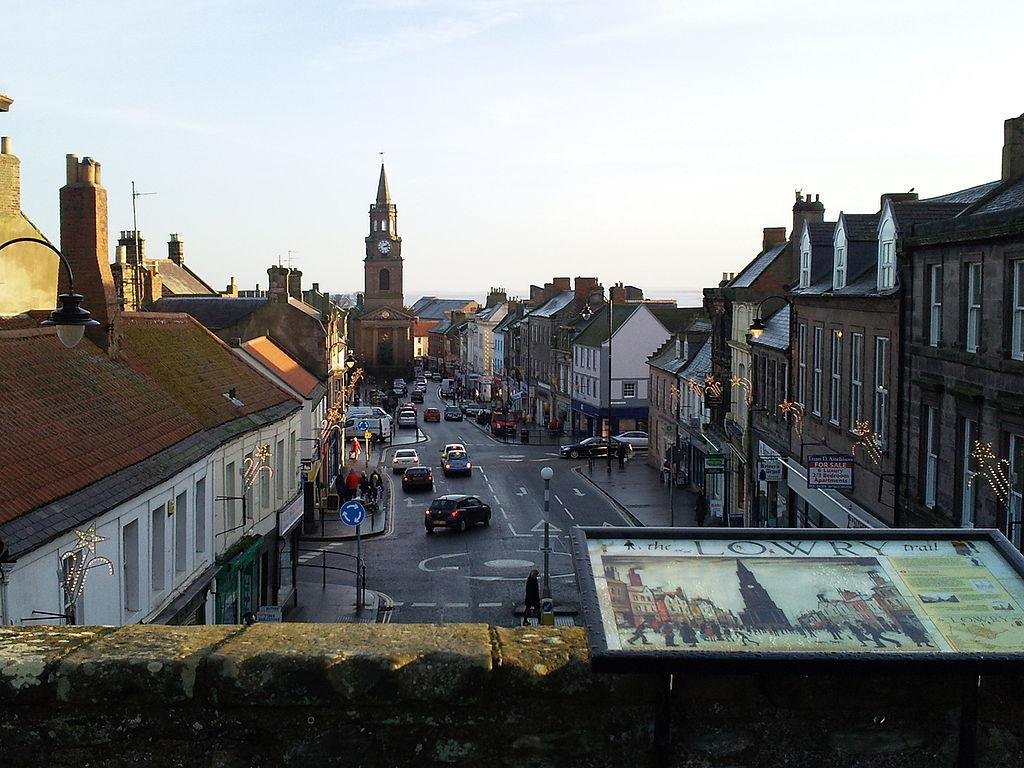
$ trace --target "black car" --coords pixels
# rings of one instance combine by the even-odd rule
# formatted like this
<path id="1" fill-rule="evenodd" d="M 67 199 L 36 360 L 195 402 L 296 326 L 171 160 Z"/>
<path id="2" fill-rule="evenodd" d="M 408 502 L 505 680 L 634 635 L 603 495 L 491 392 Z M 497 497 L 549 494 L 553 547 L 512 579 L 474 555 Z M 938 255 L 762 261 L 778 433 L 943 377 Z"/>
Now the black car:
<path id="1" fill-rule="evenodd" d="M 491 514 L 491 508 L 477 497 L 458 494 L 452 494 L 435 498 L 425 512 L 424 523 L 427 534 L 432 533 L 435 527 L 455 528 L 461 532 L 465 531 L 470 525 L 477 524 L 489 525 Z"/>
<path id="2" fill-rule="evenodd" d="M 482 407 L 474 403 L 470 403 L 461 405 L 462 412 L 467 416 L 475 419 L 483 409 Z"/>
<path id="3" fill-rule="evenodd" d="M 414 389 L 410 396 L 410 401 L 414 403 L 424 403 L 424 395 L 422 391 Z"/>
<path id="4" fill-rule="evenodd" d="M 491 420 L 491 411 L 484 409 L 480 409 L 478 413 L 475 418 L 476 423 L 484 425 L 489 425 Z"/>
<path id="5" fill-rule="evenodd" d="M 402 478 L 402 484 L 403 490 L 408 491 L 424 489 L 433 491 L 434 487 L 432 472 L 429 467 L 418 466 L 405 468 Z"/>
<path id="6" fill-rule="evenodd" d="M 449 406 L 444 409 L 443 417 L 445 421 L 463 421 L 463 412 L 457 407 L 453 406 Z"/>
<path id="7" fill-rule="evenodd" d="M 608 441 L 600 437 L 589 437 L 577 443 L 560 447 L 559 452 L 561 457 L 574 459 L 581 457 L 602 457 L 607 456 L 608 450 Z"/>

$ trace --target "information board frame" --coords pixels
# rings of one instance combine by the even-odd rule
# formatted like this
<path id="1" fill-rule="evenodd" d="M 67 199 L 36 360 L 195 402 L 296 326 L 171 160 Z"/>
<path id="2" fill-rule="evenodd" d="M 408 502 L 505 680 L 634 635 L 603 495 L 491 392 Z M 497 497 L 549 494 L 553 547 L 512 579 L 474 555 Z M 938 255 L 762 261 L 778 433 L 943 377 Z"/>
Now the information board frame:
<path id="1" fill-rule="evenodd" d="M 625 560 L 664 556 L 671 545 L 686 542 L 701 554 L 679 555 L 693 563 L 714 558 L 740 561 L 756 557 L 760 546 L 769 546 L 771 542 L 825 542 L 824 547 L 849 545 L 854 552 L 857 545 L 883 547 L 890 541 L 896 547 L 913 543 L 941 543 L 970 551 L 973 545 L 989 545 L 1012 575 L 1024 582 L 1024 556 L 996 529 L 865 529 L 854 532 L 843 529 L 677 528 L 573 527 L 571 531 L 573 562 L 581 596 L 581 617 L 587 632 L 594 671 L 656 673 L 686 670 L 761 671 L 766 669 L 861 668 L 914 669 L 955 669 L 971 673 L 1000 669 L 1024 670 L 1024 644 L 1010 651 L 971 651 L 914 649 L 900 650 L 888 645 L 879 650 L 766 650 L 759 644 L 728 650 L 665 649 L 663 642 L 626 648 L 618 639 L 610 643 L 607 635 L 609 600 L 600 594 L 592 558 L 599 556 L 605 564 L 616 557 Z M 622 541 L 629 554 L 610 550 L 611 558 L 594 553 L 591 542 Z M 739 551 L 718 546 L 728 542 L 738 546 Z M 853 556 L 842 564 L 860 565 Z M 603 573 L 600 578 L 607 594 L 607 581 Z"/>

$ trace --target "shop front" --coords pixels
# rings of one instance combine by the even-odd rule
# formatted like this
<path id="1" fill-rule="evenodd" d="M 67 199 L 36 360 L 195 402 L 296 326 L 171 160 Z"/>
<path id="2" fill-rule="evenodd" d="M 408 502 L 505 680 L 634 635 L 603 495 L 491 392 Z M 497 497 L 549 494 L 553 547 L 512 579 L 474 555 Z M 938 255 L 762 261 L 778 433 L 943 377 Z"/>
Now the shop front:
<path id="1" fill-rule="evenodd" d="M 297 559 L 302 526 L 300 524 L 303 518 L 304 498 L 301 493 L 278 513 L 277 572 L 278 576 L 277 591 L 277 605 L 281 606 L 284 615 L 297 605 L 297 582 L 296 575 L 298 563 Z"/>
<path id="2" fill-rule="evenodd" d="M 227 552 L 222 560 L 216 580 L 215 621 L 218 624 L 240 624 L 243 616 L 249 611 L 256 612 L 259 606 L 260 590 L 260 553 L 265 537 L 249 535 L 245 537 Z"/>
<path id="3" fill-rule="evenodd" d="M 211 565 L 203 571 L 176 597 L 149 623 L 172 625 L 203 625 L 209 623 L 207 609 L 208 599 L 220 566 Z"/>
<path id="4" fill-rule="evenodd" d="M 788 520 L 799 527 L 838 528 L 887 528 L 886 524 L 836 490 L 813 488 L 808 487 L 807 470 L 791 457 L 783 457 L 788 498 Z"/>

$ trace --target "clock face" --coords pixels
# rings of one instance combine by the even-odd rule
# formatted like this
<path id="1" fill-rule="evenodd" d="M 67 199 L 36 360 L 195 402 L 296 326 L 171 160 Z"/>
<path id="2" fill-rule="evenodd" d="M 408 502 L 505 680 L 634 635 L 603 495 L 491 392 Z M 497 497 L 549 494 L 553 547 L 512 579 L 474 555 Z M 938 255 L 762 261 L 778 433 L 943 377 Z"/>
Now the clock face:
<path id="1" fill-rule="evenodd" d="M 380 317 L 385 320 L 390 319 L 390 313 L 386 310 L 385 310 L 381 312 Z"/>
<path id="2" fill-rule="evenodd" d="M 386 240 L 382 240 L 377 244 L 377 248 L 380 253 L 385 255 L 389 253 L 391 249 L 391 245 L 390 241 Z"/>

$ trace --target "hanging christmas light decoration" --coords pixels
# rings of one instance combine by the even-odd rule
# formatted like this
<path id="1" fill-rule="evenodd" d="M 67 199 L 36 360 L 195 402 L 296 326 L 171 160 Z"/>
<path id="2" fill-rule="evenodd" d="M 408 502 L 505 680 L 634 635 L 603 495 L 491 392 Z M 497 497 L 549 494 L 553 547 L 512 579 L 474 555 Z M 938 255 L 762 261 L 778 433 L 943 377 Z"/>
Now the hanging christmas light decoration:
<path id="1" fill-rule="evenodd" d="M 752 404 L 753 400 L 753 394 L 751 382 L 748 378 L 736 375 L 732 375 L 730 381 L 732 388 L 740 387 L 744 388 L 746 393 L 745 396 L 746 402 L 748 406 Z"/>
<path id="2" fill-rule="evenodd" d="M 695 379 L 687 379 L 687 388 L 694 393 L 697 397 L 703 397 L 704 393 L 704 388 L 702 384 Z"/>
<path id="3" fill-rule="evenodd" d="M 721 398 L 723 391 L 722 383 L 717 380 L 711 373 L 706 377 L 704 389 L 715 398 Z"/>
<path id="4" fill-rule="evenodd" d="M 274 471 L 270 465 L 271 453 L 271 448 L 269 444 L 257 444 L 254 448 L 250 456 L 246 457 L 243 470 L 243 492 L 247 491 L 252 488 L 261 473 L 265 472 L 271 477 Z"/>
<path id="5" fill-rule="evenodd" d="M 855 423 L 850 432 L 859 438 L 853 445 L 853 453 L 855 456 L 858 447 L 863 448 L 870 460 L 876 464 L 881 465 L 882 459 L 881 443 L 882 443 L 881 437 L 871 429 L 870 423 L 866 420 L 860 420 Z"/>
<path id="6" fill-rule="evenodd" d="M 798 435 L 802 435 L 802 427 L 803 409 L 802 405 L 794 401 L 788 400 L 783 400 L 777 406 L 780 412 L 784 416 L 791 416 L 793 425 L 795 430 Z"/>
<path id="7" fill-rule="evenodd" d="M 73 531 L 79 542 L 75 548 L 60 555 L 61 569 L 61 586 L 71 606 L 75 605 L 84 591 L 89 570 L 96 567 L 106 567 L 109 576 L 114 574 L 113 562 L 105 556 L 96 555 L 96 545 L 108 538 L 97 534 L 94 524 L 84 531 Z"/>
<path id="8" fill-rule="evenodd" d="M 979 469 L 974 473 L 970 474 L 968 481 L 969 486 L 977 478 L 982 478 L 987 481 L 1001 504 L 1006 504 L 1011 488 L 1009 465 L 1008 459 L 999 458 L 996 454 L 992 444 L 975 441 L 970 455 Z"/>

